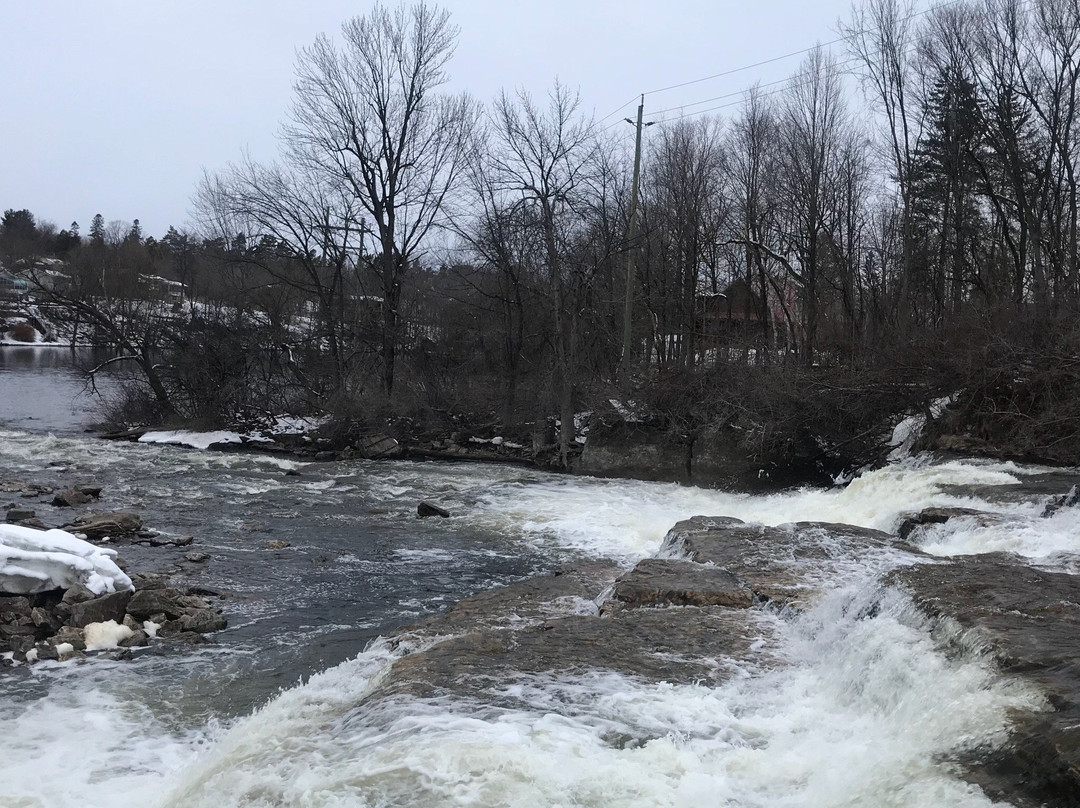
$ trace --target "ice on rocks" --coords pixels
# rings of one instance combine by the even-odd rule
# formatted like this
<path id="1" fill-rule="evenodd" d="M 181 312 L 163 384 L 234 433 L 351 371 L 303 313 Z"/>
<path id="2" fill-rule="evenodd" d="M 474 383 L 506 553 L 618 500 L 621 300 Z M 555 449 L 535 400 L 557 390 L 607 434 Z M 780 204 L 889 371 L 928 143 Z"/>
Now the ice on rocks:
<path id="1" fill-rule="evenodd" d="M 57 589 L 67 589 L 80 583 L 96 595 L 100 595 L 134 588 L 129 578 L 115 563 L 116 550 L 96 546 L 62 530 L 54 529 L 44 531 L 12 524 L 0 524 L 0 592 L 12 594 L 32 594 Z"/>
<path id="2" fill-rule="evenodd" d="M 85 642 L 87 651 L 114 649 L 118 647 L 120 642 L 133 636 L 134 632 L 128 626 L 120 624 L 113 620 L 90 624 L 84 627 Z"/>

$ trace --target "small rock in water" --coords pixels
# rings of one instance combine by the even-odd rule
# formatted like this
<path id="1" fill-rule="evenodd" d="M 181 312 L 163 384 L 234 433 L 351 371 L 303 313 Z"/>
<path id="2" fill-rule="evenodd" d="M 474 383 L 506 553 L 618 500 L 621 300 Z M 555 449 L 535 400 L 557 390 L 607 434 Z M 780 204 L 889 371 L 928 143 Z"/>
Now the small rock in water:
<path id="1" fill-rule="evenodd" d="M 27 520 L 34 519 L 36 515 L 35 511 L 29 509 L 17 507 L 12 507 L 7 510 L 5 518 L 6 522 L 11 523 L 19 523 Z"/>
<path id="2" fill-rule="evenodd" d="M 267 547 L 270 549 L 282 549 L 286 548 L 290 546 L 290 542 L 283 540 L 272 540 L 267 542 Z"/>
<path id="3" fill-rule="evenodd" d="M 210 558 L 210 554 L 205 552 L 191 551 L 185 555 L 186 560 L 198 563 L 208 561 Z"/>
<path id="4" fill-rule="evenodd" d="M 451 515 L 449 511 L 441 507 L 425 501 L 421 501 L 417 507 L 417 513 L 419 518 L 424 518 L 432 516 L 437 516 L 448 519 Z"/>
<path id="5" fill-rule="evenodd" d="M 56 493 L 52 501 L 52 505 L 59 507 L 75 507 L 89 503 L 94 498 L 88 494 L 75 489 L 67 489 Z"/>

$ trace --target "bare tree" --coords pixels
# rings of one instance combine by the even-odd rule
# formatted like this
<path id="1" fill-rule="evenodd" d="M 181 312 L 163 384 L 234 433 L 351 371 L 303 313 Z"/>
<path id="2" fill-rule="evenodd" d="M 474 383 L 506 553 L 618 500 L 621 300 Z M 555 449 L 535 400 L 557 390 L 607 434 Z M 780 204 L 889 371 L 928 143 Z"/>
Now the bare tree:
<path id="1" fill-rule="evenodd" d="M 347 188 L 372 223 L 382 298 L 382 382 L 387 395 L 394 389 L 396 351 L 400 337 L 400 305 L 404 276 L 420 253 L 429 230 L 438 223 L 463 167 L 469 130 L 477 115 L 477 107 L 467 95 L 447 96 L 436 92 L 446 81 L 445 68 L 455 49 L 458 31 L 447 12 L 424 2 L 391 10 L 381 5 L 343 25 L 340 46 L 323 35 L 300 53 L 291 121 L 284 131 L 291 159 L 318 171 Z"/>
<path id="2" fill-rule="evenodd" d="M 557 82 L 549 96 L 546 109 L 539 106 L 529 94 L 518 91 L 516 98 L 504 93 L 497 99 L 492 115 L 492 129 L 496 143 L 492 154 L 493 174 L 499 187 L 528 211 L 542 235 L 545 277 L 553 326 L 555 388 L 561 421 L 560 450 L 564 464 L 568 462 L 569 449 L 574 437 L 574 399 L 578 367 L 579 328 L 588 275 L 582 266 L 569 258 L 574 235 L 580 231 L 587 206 L 585 198 L 595 163 L 596 143 L 590 122 L 578 117 L 579 97 Z"/>

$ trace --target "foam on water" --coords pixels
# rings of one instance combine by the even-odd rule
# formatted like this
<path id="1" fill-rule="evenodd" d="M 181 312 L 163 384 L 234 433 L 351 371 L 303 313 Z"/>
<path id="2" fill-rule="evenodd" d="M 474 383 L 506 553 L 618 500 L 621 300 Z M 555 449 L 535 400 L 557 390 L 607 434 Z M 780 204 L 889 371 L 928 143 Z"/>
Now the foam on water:
<path id="1" fill-rule="evenodd" d="M 1064 508 L 1047 518 L 1040 517 L 1041 508 L 1018 505 L 1002 511 L 1005 519 L 987 524 L 975 517 L 954 518 L 943 524 L 922 526 L 912 537 L 923 551 L 940 556 L 967 555 L 994 552 L 1013 553 L 1049 566 L 1066 565 L 1080 556 L 1080 507 Z"/>
<path id="2" fill-rule="evenodd" d="M 913 458 L 865 475 L 843 488 L 788 491 L 764 497 L 669 484 L 621 480 L 558 478 L 496 485 L 480 498 L 478 513 L 463 516 L 491 527 L 521 531 L 537 542 L 553 542 L 565 548 L 632 561 L 655 553 L 666 531 L 678 521 L 695 515 L 728 516 L 770 525 L 799 521 L 839 522 L 884 530 L 892 530 L 901 514 L 932 506 L 971 506 L 981 504 L 971 498 L 943 492 L 943 486 L 1017 484 L 1026 470 L 1011 463 L 989 463 L 951 462 L 933 465 Z"/>
<path id="3" fill-rule="evenodd" d="M 980 658 L 950 659 L 937 651 L 922 620 L 902 597 L 858 587 L 834 593 L 800 619 L 778 622 L 772 663 L 749 663 L 722 686 L 646 684 L 603 670 L 579 677 L 524 677 L 497 687 L 528 707 L 515 709 L 446 698 L 364 702 L 394 656 L 381 645 L 285 694 L 252 717 L 241 721 L 178 778 L 161 806 L 443 806 L 644 806 L 729 805 L 749 808 L 851 806 L 990 806 L 980 790 L 959 779 L 949 759 L 1002 741 L 1007 709 L 1040 707 L 1038 694 L 998 679 Z M 866 617 L 871 603 L 881 606 L 874 617 Z"/>

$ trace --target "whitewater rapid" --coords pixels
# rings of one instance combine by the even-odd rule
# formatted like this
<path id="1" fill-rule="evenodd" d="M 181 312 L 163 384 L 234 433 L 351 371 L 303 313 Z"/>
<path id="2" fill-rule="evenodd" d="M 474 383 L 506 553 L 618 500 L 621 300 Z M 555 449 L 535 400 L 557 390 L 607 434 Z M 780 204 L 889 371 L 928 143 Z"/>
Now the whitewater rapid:
<path id="1" fill-rule="evenodd" d="M 1001 677 L 977 654 L 961 654 L 896 591 L 882 591 L 877 581 L 900 557 L 883 550 L 837 570 L 813 606 L 802 613 L 759 612 L 761 653 L 748 661 L 714 660 L 732 673 L 721 686 L 646 684 L 604 670 L 573 677 L 522 677 L 496 686 L 513 691 L 518 709 L 459 697 L 366 699 L 409 645 L 378 639 L 352 658 L 284 687 L 255 710 L 235 715 L 207 707 L 180 676 L 160 680 L 161 661 L 38 665 L 23 696 L 0 701 L 5 754 L 0 760 L 0 806 L 214 806 L 688 806 L 984 806 L 992 803 L 963 777 L 957 762 L 964 754 L 1002 742 L 1010 709 L 1040 709 L 1039 693 Z M 810 519 L 894 530 L 902 514 L 932 506 L 974 507 L 1010 517 L 988 531 L 960 521 L 926 532 L 922 549 L 940 555 L 1007 550 L 1066 569 L 1080 553 L 1080 518 L 1070 508 L 1039 522 L 1044 502 L 989 497 L 985 490 L 1009 490 L 1043 469 L 993 462 L 938 462 L 916 457 L 860 477 L 842 489 L 797 491 L 755 496 L 653 483 L 563 477 L 500 467 L 408 463 L 297 465 L 307 500 L 328 526 L 378 502 L 374 521 L 397 533 L 389 557 L 409 575 L 434 576 L 464 553 L 612 559 L 627 566 L 656 552 L 667 529 L 690 515 L 724 515 L 771 525 Z M 121 477 L 146 465 L 159 473 L 139 481 L 139 494 L 195 503 L 204 492 L 181 490 L 191 468 L 252 509 L 280 497 L 290 483 L 268 459 L 0 432 L 0 464 L 24 471 L 54 460 L 87 470 L 111 468 Z M 467 547 L 409 544 L 416 500 L 434 493 L 456 518 L 424 527 L 436 536 L 477 536 Z M 167 664 L 191 668 L 191 681 L 233 676 L 226 655 L 202 651 Z M 284 641 L 265 623 L 266 642 Z M 258 656 L 251 644 L 230 653 Z"/>

